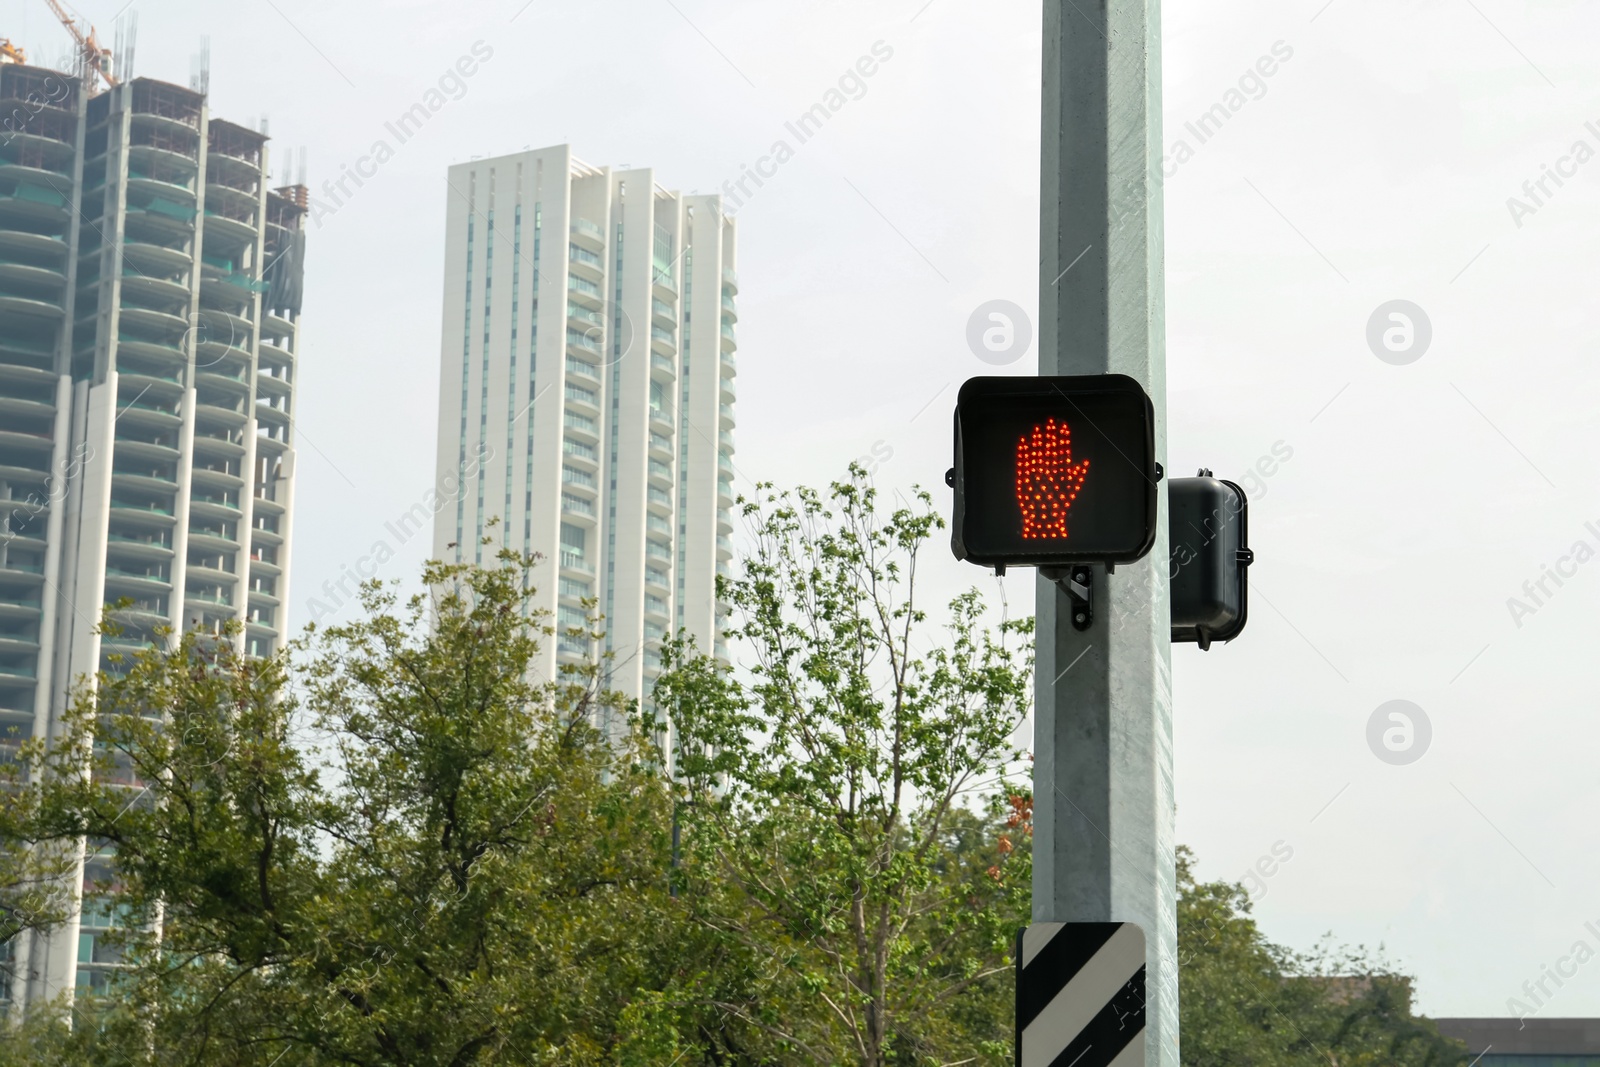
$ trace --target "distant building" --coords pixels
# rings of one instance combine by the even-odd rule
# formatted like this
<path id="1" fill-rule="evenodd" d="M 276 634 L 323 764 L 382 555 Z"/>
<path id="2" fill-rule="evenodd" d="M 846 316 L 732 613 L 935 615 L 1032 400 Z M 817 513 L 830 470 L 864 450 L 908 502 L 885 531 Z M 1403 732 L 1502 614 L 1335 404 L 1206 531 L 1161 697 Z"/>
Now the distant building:
<path id="1" fill-rule="evenodd" d="M 684 196 L 660 187 L 650 169 L 616 169 L 584 165 L 564 145 L 461 163 L 448 171 L 443 329 L 434 534 L 434 556 L 451 561 L 490 562 L 500 546 L 541 555 L 546 562 L 536 574 L 537 602 L 560 627 L 583 624 L 585 597 L 605 616 L 606 648 L 615 655 L 611 685 L 632 696 L 643 696 L 660 668 L 659 641 L 682 628 L 703 651 L 724 654 L 714 580 L 731 558 L 736 295 L 735 227 L 716 196 Z M 591 654 L 588 644 L 562 635 L 546 653 L 543 671 Z"/>
<path id="2" fill-rule="evenodd" d="M 1442 1034 L 1465 1042 L 1474 1067 L 1600 1067 L 1600 1018 L 1440 1018 L 1433 1020 Z"/>
<path id="3" fill-rule="evenodd" d="M 91 97 L 81 81 L 47 68 L 6 61 L 0 67 L 0 340 L 0 759 L 13 758 L 20 740 L 54 737 L 74 679 L 117 668 L 108 657 L 158 642 L 160 628 L 241 626 L 240 647 L 253 655 L 270 655 L 284 640 L 295 451 L 292 419 L 299 344 L 305 190 L 267 188 L 266 134 L 210 116 L 203 93 L 140 77 Z M 0 946 L 0 1011 L 106 982 L 118 960 L 102 939 L 116 912 L 102 898 L 60 929 Z M 91 847 L 82 867 L 84 888 L 109 880 L 111 858 Z M 96 633 L 104 607 L 125 600 L 116 635 Z M 133 803 L 142 788 L 130 768 L 121 778 Z"/>

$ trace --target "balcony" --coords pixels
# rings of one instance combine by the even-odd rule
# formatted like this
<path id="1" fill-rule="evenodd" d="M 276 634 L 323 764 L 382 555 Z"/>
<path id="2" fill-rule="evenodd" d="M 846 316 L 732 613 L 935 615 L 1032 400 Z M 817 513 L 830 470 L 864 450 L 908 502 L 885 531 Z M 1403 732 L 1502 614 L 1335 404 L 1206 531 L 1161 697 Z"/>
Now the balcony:
<path id="1" fill-rule="evenodd" d="M 237 494 L 217 493 L 213 494 L 191 493 L 191 514 L 193 518 L 210 519 L 237 520 L 242 516 Z"/>
<path id="2" fill-rule="evenodd" d="M 237 490 L 242 488 L 244 484 L 243 478 L 232 470 L 225 466 L 219 467 L 202 466 L 197 463 L 191 471 L 194 486 L 208 486 L 226 490 Z"/>
<path id="3" fill-rule="evenodd" d="M 36 615 L 42 607 L 41 591 L 35 590 L 0 589 L 0 618 L 14 618 L 18 617 L 29 618 Z"/>
<path id="4" fill-rule="evenodd" d="M 126 207 L 125 220 L 141 234 L 156 234 L 167 240 L 184 240 L 191 236 L 194 228 L 197 211 L 191 199 L 188 204 L 163 196 L 151 195 L 136 203 L 131 198 Z"/>
<path id="5" fill-rule="evenodd" d="M 69 197 L 50 185 L 18 182 L 9 189 L 0 191 L 0 216 L 23 219 L 62 227 L 67 222 Z M 71 181 L 61 180 L 60 184 L 70 190 Z M 22 229 L 27 227 L 6 227 Z"/>
<path id="6" fill-rule="evenodd" d="M 170 533 L 166 530 L 141 531 L 133 533 L 113 528 L 107 538 L 109 549 L 108 557 L 161 561 L 171 558 Z"/>
<path id="7" fill-rule="evenodd" d="M 571 411 L 566 411 L 563 417 L 563 426 L 568 431 L 575 432 L 582 437 L 591 438 L 593 443 L 598 443 L 599 437 L 599 425 L 596 419 Z"/>
<path id="8" fill-rule="evenodd" d="M 121 310 L 121 325 L 134 328 L 160 337 L 172 343 L 180 343 L 189 326 L 188 318 L 177 314 L 124 304 Z M 186 290 L 183 299 L 188 299 Z"/>
<path id="9" fill-rule="evenodd" d="M 224 331 L 217 331 L 203 325 L 196 332 L 196 367 L 214 367 L 225 365 L 244 367 L 250 363 L 250 354 L 247 348 L 249 338 L 234 340 Z"/>
<path id="10" fill-rule="evenodd" d="M 205 238 L 209 247 L 212 237 L 238 245 L 248 244 L 254 241 L 258 230 L 251 212 L 247 217 L 241 218 L 232 217 L 235 213 L 230 210 L 228 214 L 214 211 L 209 206 L 204 213 Z"/>
<path id="11" fill-rule="evenodd" d="M 734 425 L 734 416 L 732 407 L 729 404 L 723 403 L 719 405 L 719 424 L 721 429 L 732 429 Z"/>
<path id="12" fill-rule="evenodd" d="M 652 348 L 655 352 L 669 356 L 676 354 L 677 346 L 674 332 L 653 324 L 650 331 Z"/>
<path id="13" fill-rule="evenodd" d="M 213 429 L 238 430 L 245 426 L 248 416 L 239 409 L 241 402 L 231 397 L 225 399 L 219 396 L 212 396 L 200 400 L 196 403 L 195 412 L 200 432 L 208 432 Z"/>
<path id="14" fill-rule="evenodd" d="M 650 361 L 653 374 L 663 381 L 672 381 L 676 374 L 676 367 L 675 362 L 671 357 L 652 351 Z"/>
<path id="15" fill-rule="evenodd" d="M 594 281 L 604 281 L 604 261 L 599 255 L 577 244 L 569 244 L 569 264 L 571 269 L 577 272 L 577 276 L 587 277 Z"/>
<path id="16" fill-rule="evenodd" d="M 111 515 L 114 520 L 130 520 L 130 524 L 171 525 L 174 512 L 170 504 L 165 505 L 145 500 L 129 499 L 119 499 L 117 494 L 113 493 L 110 501 Z"/>
<path id="17" fill-rule="evenodd" d="M 156 172 L 129 167 L 127 189 L 131 199 L 163 198 L 173 203 L 194 205 L 196 201 L 195 191 L 186 183 L 188 175 L 175 168 L 161 173 L 165 176 L 157 176 Z"/>
<path id="18" fill-rule="evenodd" d="M 248 182 L 258 179 L 260 175 L 260 168 L 257 161 L 260 157 L 244 158 L 226 151 L 213 148 L 208 153 L 207 158 L 208 180 L 215 182 L 217 178 L 224 177 L 232 183 Z"/>
<path id="19" fill-rule="evenodd" d="M 291 396 L 293 391 L 293 386 L 291 382 L 285 380 L 266 373 L 258 373 L 256 380 L 258 392 L 262 397 L 287 398 Z M 230 376 L 227 381 L 235 381 Z"/>
<path id="20" fill-rule="evenodd" d="M 47 455 L 53 450 L 54 444 L 52 436 L 48 433 L 15 428 L 0 421 L 0 444 L 8 448 L 14 448 Z"/>
<path id="21" fill-rule="evenodd" d="M 247 186 L 254 184 L 247 180 L 241 181 L 235 178 L 231 181 L 208 180 L 205 192 L 207 206 L 238 220 L 245 221 L 253 218 L 258 206 L 258 195 Z"/>
<path id="22" fill-rule="evenodd" d="M 568 356 L 565 362 L 566 371 L 570 374 L 586 378 L 598 382 L 600 378 L 598 365 Z"/>
<path id="23" fill-rule="evenodd" d="M 138 138 L 132 138 L 128 147 L 129 164 L 147 173 L 194 173 L 197 169 L 197 150 L 185 146 L 180 150 L 178 141 L 167 142 L 174 147 L 147 142 L 141 143 Z"/>
<path id="24" fill-rule="evenodd" d="M 737 293 L 739 288 L 737 272 L 730 268 L 724 268 L 722 272 L 722 282 L 725 293 Z"/>
<path id="25" fill-rule="evenodd" d="M 659 267 L 653 267 L 652 272 L 653 292 L 655 298 L 665 301 L 677 301 L 678 291 L 673 278 L 671 272 Z"/>
<path id="26" fill-rule="evenodd" d="M 600 226 L 589 220 L 574 216 L 570 226 L 570 235 L 595 248 L 603 248 L 605 240 L 604 232 Z"/>
<path id="27" fill-rule="evenodd" d="M 187 309 L 190 292 L 185 282 L 147 272 L 126 264 L 122 271 L 122 289 L 125 301 L 130 299 L 137 300 L 149 305 L 163 305 Z M 133 310 L 132 306 L 125 302 L 123 310 Z M 188 319 L 181 319 L 186 328 Z"/>
<path id="28" fill-rule="evenodd" d="M 586 561 L 581 553 L 571 551 L 563 549 L 559 555 L 560 570 L 592 579 L 595 573 L 593 565 Z"/>
<path id="29" fill-rule="evenodd" d="M 46 261 L 57 264 L 64 270 L 67 258 L 68 248 L 66 241 L 59 237 L 16 230 L 0 231 L 0 255 L 13 259 L 24 256 L 28 262 Z"/>
<path id="30" fill-rule="evenodd" d="M 599 460 L 598 451 L 595 446 L 567 438 L 563 438 L 562 454 L 564 463 L 568 461 L 575 461 L 585 465 L 585 469 L 591 467 L 597 468 Z"/>
<path id="31" fill-rule="evenodd" d="M 590 332 L 590 327 L 604 328 L 604 319 L 601 313 L 578 305 L 569 303 L 567 309 L 570 327 L 586 334 Z"/>
<path id="32" fill-rule="evenodd" d="M 159 402 L 155 397 L 147 395 L 141 396 L 136 395 L 131 402 L 124 403 L 119 399 L 120 406 L 116 417 L 118 422 L 127 427 L 137 427 L 162 431 L 175 430 L 181 425 L 182 419 L 176 407 L 176 401 L 165 404 Z"/>
<path id="33" fill-rule="evenodd" d="M 105 577 L 108 596 L 115 592 L 113 597 L 125 595 L 135 598 L 143 596 L 157 596 L 170 590 L 171 586 L 165 567 L 137 570 L 129 570 L 108 563 Z"/>
<path id="34" fill-rule="evenodd" d="M 256 295 L 267 291 L 266 283 L 258 281 L 245 272 L 209 274 L 202 278 L 201 287 L 202 304 L 208 309 L 213 308 L 231 313 L 237 316 L 240 310 L 248 308 Z"/>
<path id="35" fill-rule="evenodd" d="M 6 396 L 0 393 L 0 413 L 11 426 L 19 425 L 13 419 L 32 420 L 32 426 L 41 432 L 50 428 L 55 412 L 55 406 L 47 399 L 29 399 L 17 396 Z M 34 395 L 47 396 L 51 394 L 41 392 Z"/>
<path id="36" fill-rule="evenodd" d="M 569 493 L 561 493 L 561 510 L 564 516 L 575 516 L 591 520 L 597 518 L 597 510 L 594 502 L 573 495 Z"/>
<path id="37" fill-rule="evenodd" d="M 561 479 L 564 488 L 573 487 L 592 495 L 598 495 L 598 480 L 594 474 L 584 470 L 563 465 Z"/>
<path id="38" fill-rule="evenodd" d="M 604 297 L 600 286 L 588 279 L 569 274 L 568 285 L 570 297 L 585 306 L 589 306 L 596 310 L 600 309 L 604 303 Z"/>
<path id="39" fill-rule="evenodd" d="M 198 463 L 202 457 L 210 458 L 235 459 L 243 456 L 245 449 L 241 434 L 236 432 L 221 437 L 213 433 L 204 433 L 196 432 L 193 443 Z"/>
<path id="40" fill-rule="evenodd" d="M 7 290 L 34 294 L 44 298 L 54 300 L 62 294 L 65 283 L 64 265 L 41 265 L 31 261 L 34 257 L 25 259 L 0 248 L 0 282 Z"/>
<path id="41" fill-rule="evenodd" d="M 720 327 L 721 348 L 723 352 L 731 352 L 737 348 L 737 343 L 734 328 L 729 322 L 723 322 Z"/>
<path id="42" fill-rule="evenodd" d="M 588 332 L 581 332 L 569 327 L 567 331 L 567 343 L 569 348 L 581 354 L 591 355 L 597 359 L 602 357 L 602 344 L 600 327 L 592 327 Z"/>
<path id="43" fill-rule="evenodd" d="M 262 316 L 261 325 L 263 335 L 281 338 L 287 338 L 292 336 L 295 330 L 295 322 L 266 310 Z"/>
<path id="44" fill-rule="evenodd" d="M 598 391 L 576 384 L 568 384 L 564 389 L 564 398 L 568 403 L 570 411 L 572 405 L 578 405 L 577 413 L 586 414 L 596 418 L 600 412 L 600 403 Z"/>
<path id="45" fill-rule="evenodd" d="M 233 374 L 202 370 L 196 374 L 196 383 L 201 389 L 201 402 L 210 406 L 232 410 L 236 409 L 243 404 L 249 393 L 249 384 Z"/>
<path id="46" fill-rule="evenodd" d="M 46 297 L 27 291 L 20 287 L 0 287 L 0 311 L 20 319 L 31 320 L 35 325 L 33 329 L 41 328 L 64 317 L 64 308 L 60 300 L 54 297 Z"/>
<path id="47" fill-rule="evenodd" d="M 190 267 L 192 261 L 186 252 L 160 244 L 138 241 L 130 238 L 124 242 L 123 253 L 126 264 L 145 274 L 167 275 L 180 273 Z"/>

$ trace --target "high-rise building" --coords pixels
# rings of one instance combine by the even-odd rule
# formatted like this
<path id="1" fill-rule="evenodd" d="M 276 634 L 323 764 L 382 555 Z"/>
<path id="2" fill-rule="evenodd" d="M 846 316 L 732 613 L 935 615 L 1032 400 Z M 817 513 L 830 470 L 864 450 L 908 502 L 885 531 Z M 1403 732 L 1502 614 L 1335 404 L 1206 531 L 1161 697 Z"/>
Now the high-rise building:
<path id="1" fill-rule="evenodd" d="M 77 679 L 120 668 L 110 657 L 165 640 L 163 631 L 237 623 L 242 650 L 268 655 L 284 642 L 294 458 L 293 409 L 302 285 L 306 192 L 299 186 L 268 190 L 266 134 L 210 116 L 203 93 L 141 77 L 91 96 L 83 82 L 50 69 L 0 62 L 0 350 L 0 759 L 14 758 L 19 740 L 57 737 L 68 694 Z M 0 1010 L 103 984 L 118 962 L 103 938 L 117 911 L 92 890 L 108 881 L 112 857 L 89 842 L 80 866 L 87 897 L 78 917 L 60 929 L 0 946 Z M 117 777 L 134 803 L 141 788 L 131 768 Z M 111 605 L 120 632 L 97 633 L 103 610 Z"/>
<path id="2" fill-rule="evenodd" d="M 563 145 L 458 164 L 449 169 L 434 554 L 444 560 L 490 563 L 499 547 L 540 554 L 535 600 L 560 628 L 583 624 L 586 599 L 604 616 L 605 650 L 613 654 L 612 685 L 631 696 L 645 695 L 660 666 L 659 641 L 681 629 L 704 651 L 724 655 L 714 581 L 731 559 L 736 263 L 735 227 L 716 196 L 685 196 L 657 185 L 652 170 L 588 166 Z M 559 663 L 598 653 L 583 641 L 561 636 L 544 654 L 543 671 L 552 678 Z"/>

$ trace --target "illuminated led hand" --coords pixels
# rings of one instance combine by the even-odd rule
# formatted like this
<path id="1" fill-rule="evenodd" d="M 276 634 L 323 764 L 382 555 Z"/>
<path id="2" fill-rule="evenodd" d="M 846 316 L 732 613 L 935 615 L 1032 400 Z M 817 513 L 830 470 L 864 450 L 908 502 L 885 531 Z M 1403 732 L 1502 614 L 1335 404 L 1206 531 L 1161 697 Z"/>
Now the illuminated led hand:
<path id="1" fill-rule="evenodd" d="M 1072 463 L 1070 427 L 1051 418 L 1020 440 L 1017 448 L 1016 491 L 1022 517 L 1022 537 L 1026 539 L 1063 539 L 1068 536 L 1067 515 L 1086 478 L 1089 460 Z"/>

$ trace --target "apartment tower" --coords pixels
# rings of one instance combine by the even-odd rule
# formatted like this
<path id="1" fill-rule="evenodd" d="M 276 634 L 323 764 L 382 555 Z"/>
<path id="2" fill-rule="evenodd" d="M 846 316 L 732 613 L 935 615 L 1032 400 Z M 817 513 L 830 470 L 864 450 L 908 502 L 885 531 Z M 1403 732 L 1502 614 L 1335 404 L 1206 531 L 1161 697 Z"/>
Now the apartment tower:
<path id="1" fill-rule="evenodd" d="M 167 631 L 238 624 L 240 649 L 264 657 L 283 643 L 295 450 L 292 420 L 302 286 L 304 188 L 267 189 L 266 134 L 210 116 L 203 93 L 142 77 L 93 94 L 86 83 L 48 68 L 0 62 L 0 759 L 13 758 L 21 739 L 57 737 L 67 696 L 76 680 L 119 669 L 112 657 L 168 640 Z M 0 947 L 0 1011 L 103 985 L 119 964 L 102 936 L 116 922 L 117 908 L 95 889 L 109 882 L 113 856 L 90 841 L 80 862 L 85 897 L 77 918 L 47 935 L 20 937 Z M 118 633 L 97 633 L 103 610 L 118 604 Z M 142 787 L 130 768 L 116 777 L 135 804 Z"/>
<path id="2" fill-rule="evenodd" d="M 449 170 L 434 554 L 441 559 L 490 564 L 501 546 L 543 557 L 535 574 L 536 602 L 561 628 L 584 625 L 584 601 L 592 598 L 604 619 L 604 649 L 562 635 L 545 651 L 541 671 L 553 678 L 560 663 L 610 651 L 613 686 L 632 696 L 644 696 L 661 665 L 658 643 L 681 628 L 701 649 L 724 657 L 714 575 L 728 572 L 731 532 L 736 273 L 735 229 L 716 196 L 684 196 L 657 185 L 652 169 L 589 167 L 563 145 L 458 164 Z"/>

